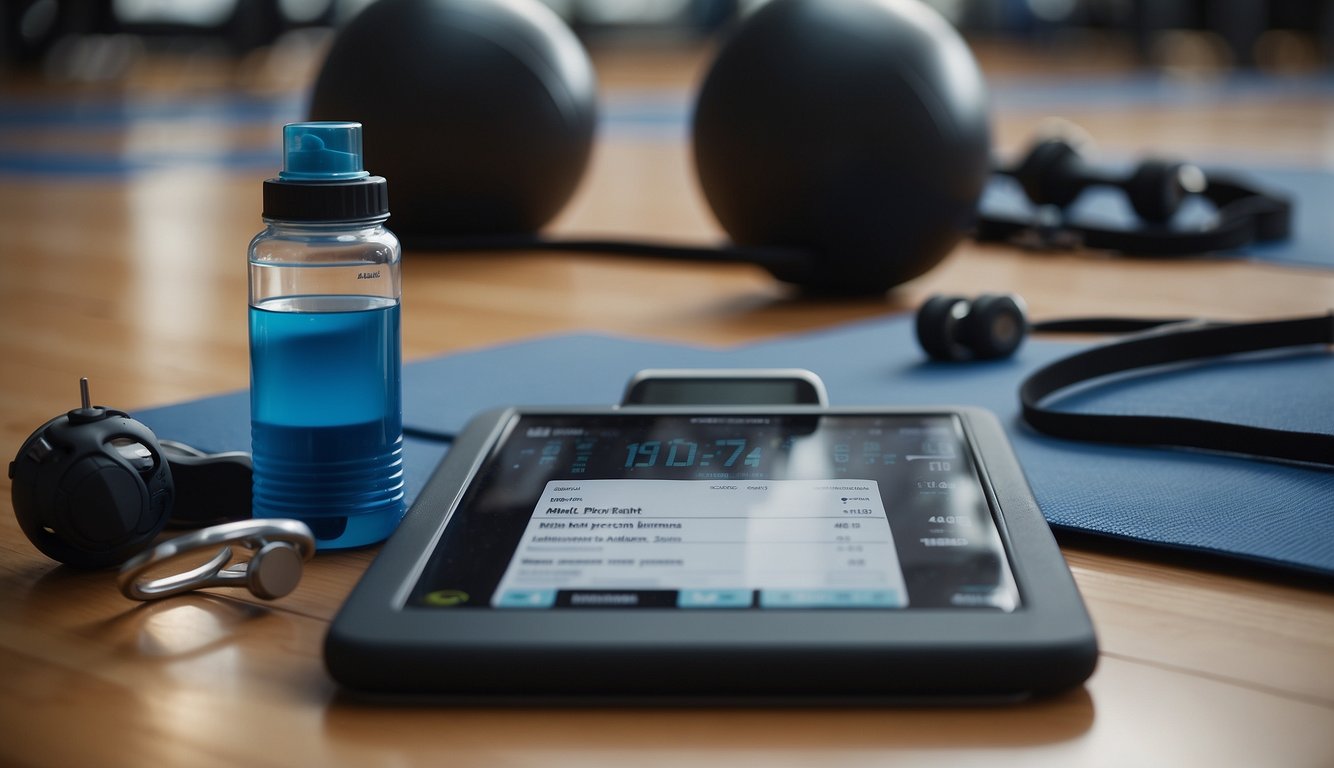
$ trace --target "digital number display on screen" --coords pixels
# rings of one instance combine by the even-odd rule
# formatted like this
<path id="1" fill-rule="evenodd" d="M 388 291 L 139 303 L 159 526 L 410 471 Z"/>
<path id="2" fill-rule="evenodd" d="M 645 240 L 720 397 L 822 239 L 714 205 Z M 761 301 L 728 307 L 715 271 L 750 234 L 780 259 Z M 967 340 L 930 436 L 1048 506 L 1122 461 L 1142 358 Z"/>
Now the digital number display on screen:
<path id="1" fill-rule="evenodd" d="M 601 414 L 515 417 L 480 469 L 407 601 L 410 606 L 426 608 L 555 609 L 893 609 L 968 608 L 1009 611 L 1019 606 L 1019 597 L 986 491 L 960 421 L 952 415 L 780 415 L 766 416 Z"/>

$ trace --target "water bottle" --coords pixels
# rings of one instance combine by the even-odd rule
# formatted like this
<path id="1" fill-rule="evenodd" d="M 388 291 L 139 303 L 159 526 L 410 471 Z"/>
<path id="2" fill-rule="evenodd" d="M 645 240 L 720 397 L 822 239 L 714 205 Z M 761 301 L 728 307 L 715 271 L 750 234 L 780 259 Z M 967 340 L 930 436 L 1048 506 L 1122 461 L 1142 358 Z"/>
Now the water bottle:
<path id="1" fill-rule="evenodd" d="M 321 549 L 357 547 L 381 541 L 392 532 L 405 511 L 402 452 L 400 301 L 400 244 L 384 224 L 388 217 L 386 180 L 362 170 L 361 124 L 353 122 L 306 122 L 283 126 L 284 166 L 277 178 L 264 181 L 264 228 L 249 245 L 249 316 L 254 517 L 294 518 L 309 524 Z"/>

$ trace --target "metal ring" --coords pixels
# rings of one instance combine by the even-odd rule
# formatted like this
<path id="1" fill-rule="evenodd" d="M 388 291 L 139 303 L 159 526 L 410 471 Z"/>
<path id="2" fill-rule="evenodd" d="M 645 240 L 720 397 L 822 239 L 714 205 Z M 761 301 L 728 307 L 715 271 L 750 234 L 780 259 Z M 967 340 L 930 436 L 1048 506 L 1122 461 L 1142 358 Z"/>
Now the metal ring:
<path id="1" fill-rule="evenodd" d="M 300 553 L 300 563 L 309 560 L 316 550 L 313 534 L 306 524 L 296 520 L 278 519 L 262 519 L 231 522 L 198 530 L 163 542 L 124 563 L 118 575 L 118 585 L 122 594 L 131 599 L 147 601 L 206 587 L 247 587 L 265 599 L 281 596 L 265 590 L 256 590 L 246 561 L 226 568 L 232 557 L 234 543 L 258 553 L 266 545 L 277 543 L 295 548 Z M 140 576 L 150 568 L 212 547 L 220 547 L 219 551 L 204 564 L 183 572 L 155 579 L 141 580 Z"/>

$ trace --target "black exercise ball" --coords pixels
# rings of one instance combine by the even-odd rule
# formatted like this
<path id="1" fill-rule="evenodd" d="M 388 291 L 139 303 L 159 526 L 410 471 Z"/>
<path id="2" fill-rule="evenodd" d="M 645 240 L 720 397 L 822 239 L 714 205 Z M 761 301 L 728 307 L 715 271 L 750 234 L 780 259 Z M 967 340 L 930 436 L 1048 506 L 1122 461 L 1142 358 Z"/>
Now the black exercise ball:
<path id="1" fill-rule="evenodd" d="M 378 0 L 352 19 L 337 35 L 316 81 L 310 109 L 311 120 L 354 120 L 362 123 L 366 169 L 389 180 L 391 228 L 408 242 L 421 238 L 534 232 L 556 215 L 572 195 L 588 162 L 596 120 L 596 82 L 591 62 L 576 37 L 558 16 L 536 0 Z"/>
<path id="2" fill-rule="evenodd" d="M 699 92 L 694 118 L 694 159 L 701 187 L 720 224 L 738 245 L 805 249 L 815 256 L 807 266 L 771 269 L 778 278 L 819 290 L 846 293 L 878 293 L 921 274 L 940 262 L 969 228 L 990 167 L 986 87 L 975 60 L 957 32 L 933 10 L 914 0 L 774 0 L 750 16 L 721 48 Z"/>

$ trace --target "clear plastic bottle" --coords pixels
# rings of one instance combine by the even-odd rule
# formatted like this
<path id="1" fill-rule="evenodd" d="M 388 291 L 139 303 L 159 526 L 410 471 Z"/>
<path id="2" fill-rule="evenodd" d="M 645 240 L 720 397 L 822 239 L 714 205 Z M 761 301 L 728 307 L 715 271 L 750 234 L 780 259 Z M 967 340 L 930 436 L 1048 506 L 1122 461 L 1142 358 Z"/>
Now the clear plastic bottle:
<path id="1" fill-rule="evenodd" d="M 321 549 L 356 547 L 379 542 L 391 533 L 405 512 L 402 455 L 400 303 L 401 248 L 395 235 L 383 226 L 388 216 L 386 180 L 362 170 L 361 124 L 349 122 L 294 123 L 284 127 L 284 170 L 264 183 L 264 229 L 249 245 L 251 400 L 254 517 L 296 518 L 310 525 Z"/>

